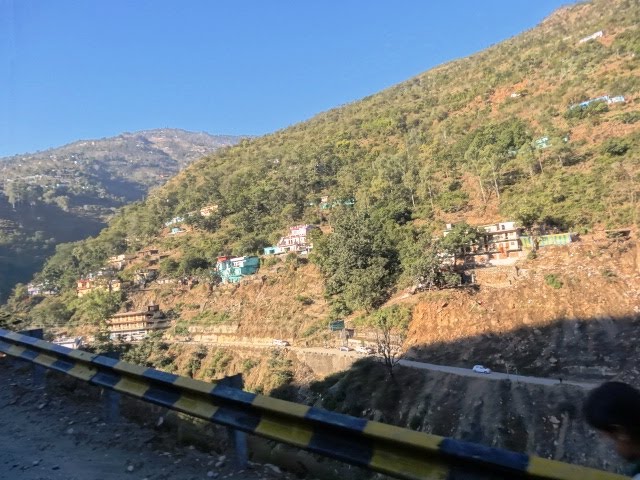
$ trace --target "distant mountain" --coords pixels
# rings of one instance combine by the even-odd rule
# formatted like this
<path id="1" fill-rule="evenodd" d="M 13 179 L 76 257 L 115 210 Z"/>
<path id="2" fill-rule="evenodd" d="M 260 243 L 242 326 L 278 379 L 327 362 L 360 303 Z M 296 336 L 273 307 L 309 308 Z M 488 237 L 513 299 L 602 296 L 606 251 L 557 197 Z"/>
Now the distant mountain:
<path id="1" fill-rule="evenodd" d="M 97 234 L 117 208 L 131 202 L 142 199 L 150 189 L 161 185 L 191 162 L 218 149 L 238 143 L 241 137 L 217 135 L 173 129 L 158 129 L 122 134 L 115 137 L 80 141 L 44 151 L 0 158 L 0 301 L 5 298 L 14 284 L 28 280 L 58 243 L 76 241 Z"/>

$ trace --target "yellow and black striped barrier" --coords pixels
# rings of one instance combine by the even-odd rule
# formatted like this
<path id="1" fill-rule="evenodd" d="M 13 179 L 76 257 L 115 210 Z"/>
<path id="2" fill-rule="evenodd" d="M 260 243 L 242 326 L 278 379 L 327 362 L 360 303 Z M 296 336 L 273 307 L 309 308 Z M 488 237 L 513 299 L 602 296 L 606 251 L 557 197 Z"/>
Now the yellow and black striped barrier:
<path id="1" fill-rule="evenodd" d="M 56 345 L 39 339 L 0 329 L 0 352 L 64 373 L 87 382 L 225 426 L 261 436 L 355 465 L 403 479 L 498 478 L 528 478 L 566 480 L 620 480 L 628 477 L 615 474 L 467 442 L 427 434 L 251 393 L 219 384 L 203 382 Z"/>

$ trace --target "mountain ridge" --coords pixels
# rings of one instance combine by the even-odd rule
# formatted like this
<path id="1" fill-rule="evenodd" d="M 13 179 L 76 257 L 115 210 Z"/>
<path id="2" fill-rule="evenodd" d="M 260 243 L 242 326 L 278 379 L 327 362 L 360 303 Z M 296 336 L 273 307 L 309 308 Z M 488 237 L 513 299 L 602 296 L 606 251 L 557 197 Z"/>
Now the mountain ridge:
<path id="1" fill-rule="evenodd" d="M 80 140 L 61 146 L 33 153 L 0 158 L 0 269 L 4 272 L 0 281 L 0 299 L 6 298 L 12 285 L 19 281 L 25 282 L 38 269 L 57 243 L 76 241 L 98 233 L 111 215 L 122 205 L 142 199 L 148 190 L 158 186 L 194 160 L 217 149 L 237 143 L 241 137 L 227 136 L 214 136 L 207 133 L 165 128 L 123 133 L 117 136 L 98 139 Z"/>

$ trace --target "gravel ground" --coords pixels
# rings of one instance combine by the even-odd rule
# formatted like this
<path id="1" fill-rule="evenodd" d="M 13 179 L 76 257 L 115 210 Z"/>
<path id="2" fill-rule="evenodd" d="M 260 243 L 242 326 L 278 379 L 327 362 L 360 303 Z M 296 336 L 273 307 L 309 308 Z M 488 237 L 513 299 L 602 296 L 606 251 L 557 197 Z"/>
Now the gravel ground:
<path id="1" fill-rule="evenodd" d="M 182 447 L 169 446 L 158 439 L 158 432 L 124 419 L 108 423 L 104 421 L 102 406 L 91 397 L 79 395 L 61 395 L 59 391 L 34 385 L 30 367 L 12 363 L 0 357 L 0 480 L 113 480 L 117 479 L 178 480 L 193 480 L 217 478 L 242 480 L 265 479 L 291 479 L 296 478 L 275 466 L 251 463 L 247 470 L 234 472 L 228 460 L 230 453 L 204 453 L 192 446 Z"/>

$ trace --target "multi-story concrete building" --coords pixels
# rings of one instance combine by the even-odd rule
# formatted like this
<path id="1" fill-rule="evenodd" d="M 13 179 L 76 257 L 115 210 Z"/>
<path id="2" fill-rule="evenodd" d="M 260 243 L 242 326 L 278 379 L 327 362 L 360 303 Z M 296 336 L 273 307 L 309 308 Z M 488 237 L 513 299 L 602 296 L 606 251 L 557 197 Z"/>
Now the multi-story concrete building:
<path id="1" fill-rule="evenodd" d="M 476 244 L 468 246 L 466 253 L 470 255 L 495 254 L 501 254 L 508 257 L 510 252 L 518 252 L 522 250 L 522 245 L 520 239 L 522 229 L 516 226 L 516 222 L 510 221 L 478 226 L 479 231 L 484 231 L 479 240 Z M 447 224 L 444 236 L 448 235 L 453 228 L 453 224 Z"/>
<path id="2" fill-rule="evenodd" d="M 168 328 L 171 322 L 164 314 L 156 304 L 149 304 L 146 311 L 135 311 L 118 313 L 114 315 L 107 320 L 107 327 L 112 340 L 134 341 L 142 339 L 152 332 Z"/>

